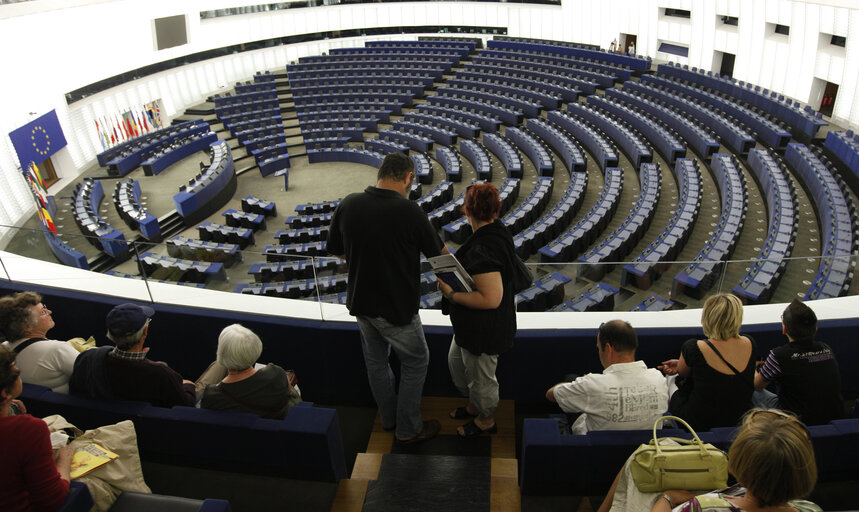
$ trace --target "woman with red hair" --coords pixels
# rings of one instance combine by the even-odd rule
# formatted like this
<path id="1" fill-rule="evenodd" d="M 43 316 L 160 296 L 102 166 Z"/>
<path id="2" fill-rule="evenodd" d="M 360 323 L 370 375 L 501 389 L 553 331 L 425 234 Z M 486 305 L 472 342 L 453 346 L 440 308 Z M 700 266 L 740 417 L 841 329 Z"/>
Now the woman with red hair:
<path id="1" fill-rule="evenodd" d="M 450 417 L 454 419 L 474 418 L 457 429 L 460 437 L 469 438 L 497 432 L 494 413 L 499 401 L 498 384 L 495 372 L 499 355 L 512 347 L 516 329 L 516 315 L 512 283 L 515 255 L 512 237 L 506 228 L 498 219 L 501 207 L 498 189 L 490 183 L 478 183 L 467 187 L 463 210 L 474 232 L 456 253 L 456 257 L 474 280 L 474 290 L 470 292 L 458 292 L 439 279 L 439 288 L 448 303 L 444 306 L 449 312 L 454 330 L 454 338 L 451 343 L 448 361 L 452 378 L 457 388 L 468 400 L 468 404 L 451 412 Z"/>

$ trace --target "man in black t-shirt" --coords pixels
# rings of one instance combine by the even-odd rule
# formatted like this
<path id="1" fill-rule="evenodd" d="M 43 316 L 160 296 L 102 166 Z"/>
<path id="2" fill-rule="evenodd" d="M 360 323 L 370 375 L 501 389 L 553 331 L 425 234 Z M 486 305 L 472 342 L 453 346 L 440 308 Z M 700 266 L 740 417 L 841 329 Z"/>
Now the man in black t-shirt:
<path id="1" fill-rule="evenodd" d="M 348 266 L 347 306 L 351 315 L 357 317 L 370 386 L 379 408 L 382 426 L 387 430 L 396 429 L 396 438 L 403 443 L 422 441 L 434 437 L 441 427 L 437 420 L 422 421 L 420 402 L 429 359 L 429 354 L 418 312 L 420 301 L 420 252 L 430 258 L 447 251 L 422 209 L 406 197 L 415 175 L 412 160 L 403 153 L 392 153 L 385 158 L 378 172 L 376 186 L 367 187 L 364 192 L 351 194 L 342 200 L 333 215 L 327 242 L 327 252 L 346 258 Z M 399 394 L 394 391 L 393 374 L 387 360 L 392 348 L 401 362 Z"/>
<path id="2" fill-rule="evenodd" d="M 841 378 L 838 364 L 831 349 L 827 344 L 813 340 L 817 329 L 817 319 L 813 310 L 795 298 L 782 313 L 783 334 L 788 337 L 789 343 L 772 350 L 754 377 L 756 390 L 753 400 L 757 406 L 777 407 L 797 414 L 804 423 L 811 425 L 826 423 L 844 416 L 844 404 L 841 392 Z M 764 389 L 769 383 L 775 383 L 779 389 L 777 395 Z"/>

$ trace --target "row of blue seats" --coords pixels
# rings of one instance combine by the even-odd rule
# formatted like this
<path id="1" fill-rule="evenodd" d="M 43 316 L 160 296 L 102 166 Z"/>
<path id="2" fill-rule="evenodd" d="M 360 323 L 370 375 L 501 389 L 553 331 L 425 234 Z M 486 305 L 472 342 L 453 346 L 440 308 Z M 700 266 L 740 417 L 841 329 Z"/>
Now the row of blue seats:
<path id="1" fill-rule="evenodd" d="M 544 246 L 539 248 L 539 261 L 544 263 L 567 262 L 574 259 L 593 243 L 610 221 L 617 209 L 623 184 L 623 172 L 615 167 L 607 167 L 605 171 L 605 182 L 600 194 L 592 208 L 574 225 L 568 230 Z"/>
<path id="2" fill-rule="evenodd" d="M 499 118 L 505 121 L 512 120 L 517 120 L 521 122 L 521 116 L 537 117 L 544 108 L 541 103 L 525 98 L 518 94 L 514 95 L 509 93 L 491 92 L 479 84 L 470 83 L 466 84 L 452 84 L 437 88 L 437 95 L 462 98 L 478 101 L 503 109 L 493 111 L 500 114 Z"/>
<path id="3" fill-rule="evenodd" d="M 264 138 L 268 140 L 276 140 L 281 143 L 279 137 L 284 134 L 284 129 L 282 125 L 274 124 L 247 129 L 236 133 L 236 138 L 241 145 L 247 148 L 250 141 L 255 141 L 254 147 L 261 147 L 257 139 Z M 265 145 L 269 145 L 267 142 Z"/>
<path id="4" fill-rule="evenodd" d="M 855 135 L 851 129 L 847 131 L 829 131 L 825 139 L 825 146 L 831 150 L 858 178 L 859 176 L 859 135 Z"/>
<path id="5" fill-rule="evenodd" d="M 448 146 L 456 145 L 458 134 L 452 130 L 431 125 L 425 124 L 423 122 L 415 120 L 399 120 L 392 123 L 393 129 L 404 132 L 409 132 L 429 138 L 438 143 Z"/>
<path id="6" fill-rule="evenodd" d="M 457 72 L 455 78 L 448 79 L 445 83 L 449 86 L 479 90 L 529 101 L 540 105 L 544 108 L 549 110 L 558 108 L 563 98 L 559 95 L 543 90 L 533 84 L 523 83 L 515 83 L 511 84 L 503 83 L 499 77 L 469 76 L 464 72 Z M 532 111 L 540 112 L 536 109 L 532 110 L 528 106 L 529 110 L 525 112 L 530 115 Z"/>
<path id="7" fill-rule="evenodd" d="M 190 260 L 217 262 L 223 263 L 225 268 L 229 268 L 242 261 L 242 253 L 238 244 L 221 243 L 188 238 L 181 236 L 174 236 L 166 241 L 167 254 L 171 257 Z"/>
<path id="8" fill-rule="evenodd" d="M 235 121 L 227 123 L 225 121 L 224 125 L 233 137 L 238 137 L 239 134 L 259 127 L 283 126 L 283 119 L 279 112 L 274 114 L 249 117 L 245 119 L 240 118 Z"/>
<path id="9" fill-rule="evenodd" d="M 238 245 L 240 249 L 245 249 L 248 245 L 255 245 L 254 230 L 247 228 L 233 227 L 215 224 L 209 221 L 205 221 L 197 226 L 199 238 L 204 241 L 209 241 L 217 243 L 226 243 Z"/>
<path id="10" fill-rule="evenodd" d="M 126 420 L 134 421 L 141 458 L 147 461 L 211 468 L 222 468 L 237 472 L 332 482 L 347 476 L 337 412 L 333 409 L 315 408 L 312 403 L 302 402 L 290 408 L 284 420 L 261 419 L 256 415 L 185 407 L 159 408 L 143 402 L 99 400 L 53 392 L 47 387 L 25 384 L 22 395 L 30 413 L 38 417 L 58 414 L 81 429 L 92 429 Z"/>
<path id="11" fill-rule="evenodd" d="M 287 76 L 300 76 L 295 73 L 306 72 L 323 72 L 333 70 L 340 72 L 362 72 L 368 70 L 400 71 L 409 70 L 436 73 L 440 76 L 452 68 L 452 64 L 448 60 L 427 56 L 418 56 L 406 57 L 394 54 L 387 56 L 364 57 L 346 56 L 318 56 L 316 61 L 302 62 L 309 57 L 302 57 L 299 63 L 287 65 Z"/>
<path id="12" fill-rule="evenodd" d="M 273 217 L 277 215 L 276 209 L 276 205 L 274 202 L 261 199 L 251 195 L 249 195 L 241 199 L 241 207 L 244 212 L 260 214 L 269 217 Z"/>
<path id="13" fill-rule="evenodd" d="M 442 226 L 442 232 L 444 240 L 450 240 L 459 243 L 463 243 L 472 233 L 472 229 L 467 217 L 463 215 L 449 223 Z M 499 198 L 501 205 L 499 216 L 504 216 L 518 198 L 521 183 L 519 179 L 513 178 L 506 178 L 499 187 Z"/>
<path id="14" fill-rule="evenodd" d="M 486 49 L 473 59 L 476 62 L 484 62 L 484 59 L 495 59 L 497 64 L 527 67 L 549 73 L 575 77 L 588 83 L 594 83 L 603 88 L 612 87 L 616 80 L 628 81 L 631 75 L 630 70 L 611 65 L 565 56 L 545 54 L 531 51 L 514 50 Z"/>
<path id="15" fill-rule="evenodd" d="M 442 181 L 437 185 L 427 194 L 420 197 L 416 202 L 424 211 L 428 213 L 436 209 L 449 202 L 453 199 L 454 187 L 452 182 L 448 181 Z"/>
<path id="16" fill-rule="evenodd" d="M 277 97 L 278 95 L 276 90 L 266 90 L 268 91 L 257 92 L 235 93 L 230 93 L 212 96 L 211 100 L 215 103 L 215 107 L 220 107 L 232 105 L 237 103 L 257 101 L 262 100 L 277 101 Z"/>
<path id="17" fill-rule="evenodd" d="M 381 139 L 395 142 L 406 145 L 412 149 L 422 152 L 430 152 L 434 142 L 431 138 L 414 133 L 393 129 L 380 129 L 377 136 Z"/>
<path id="18" fill-rule="evenodd" d="M 857 232 L 855 222 L 855 208 L 849 195 L 836 178 L 836 174 L 808 147 L 802 144 L 790 143 L 785 154 L 785 158 L 797 172 L 809 189 L 809 197 L 815 205 L 820 224 L 821 258 L 819 268 L 810 288 L 805 295 L 804 300 L 810 300 L 839 297 L 848 293 L 855 263 L 850 256 L 857 253 Z"/>
<path id="19" fill-rule="evenodd" d="M 653 293 L 641 302 L 629 310 L 635 312 L 641 311 L 652 312 L 663 311 L 672 309 L 675 304 L 674 301 L 667 299 Z"/>
<path id="20" fill-rule="evenodd" d="M 732 78 L 723 78 L 711 72 L 707 73 L 704 69 L 689 68 L 687 64 L 682 67 L 671 64 L 661 64 L 656 68 L 659 74 L 678 78 L 697 83 L 703 86 L 743 101 L 774 115 L 795 129 L 809 137 L 813 137 L 819 128 L 827 125 L 819 113 L 815 115 L 808 105 L 802 110 L 798 101 L 794 102 L 774 92 L 749 83 L 744 83 Z"/>
<path id="21" fill-rule="evenodd" d="M 649 70 L 652 58 L 611 52 L 601 49 L 597 50 L 581 47 L 563 46 L 551 44 L 545 41 L 537 40 L 526 41 L 522 40 L 510 40 L 500 36 L 495 36 L 493 40 L 487 41 L 487 48 L 494 49 L 528 50 L 548 54 L 555 54 L 580 58 L 587 58 L 615 65 L 625 66 L 634 70 Z"/>
<path id="22" fill-rule="evenodd" d="M 376 47 L 368 45 L 364 47 L 342 48 L 333 48 L 329 50 L 329 55 L 334 56 L 346 55 L 357 56 L 380 54 L 393 54 L 405 58 L 424 55 L 440 58 L 447 58 L 453 62 L 457 62 L 459 58 L 467 56 L 469 52 L 468 48 L 454 46 L 445 48 L 438 47 L 434 48 L 422 48 L 419 46 L 389 47 Z"/>
<path id="23" fill-rule="evenodd" d="M 587 185 L 588 177 L 587 172 L 575 172 L 570 174 L 570 182 L 561 199 L 545 214 L 537 221 L 518 234 L 514 236 L 514 248 L 518 256 L 523 259 L 527 259 L 532 254 L 558 236 L 570 223 L 580 208 L 583 202 Z"/>
<path id="24" fill-rule="evenodd" d="M 301 135 L 305 141 L 335 137 L 338 138 L 345 138 L 351 142 L 361 142 L 364 140 L 363 135 L 367 128 L 363 125 L 359 123 L 353 124 L 343 124 L 329 127 L 301 128 Z"/>
<path id="25" fill-rule="evenodd" d="M 317 227 L 326 226 L 330 224 L 333 214 L 332 212 L 325 212 L 323 213 L 301 214 L 287 217 L 284 223 L 294 229 L 308 227 Z"/>
<path id="26" fill-rule="evenodd" d="M 738 121 L 730 119 L 713 108 L 693 102 L 676 91 L 671 91 L 660 88 L 648 83 L 634 83 L 624 84 L 624 89 L 639 95 L 664 104 L 673 108 L 685 116 L 698 121 L 701 125 L 706 126 L 716 134 L 724 144 L 738 153 L 744 154 L 755 145 L 755 138 Z"/>
<path id="27" fill-rule="evenodd" d="M 264 117 L 273 116 L 281 113 L 280 107 L 276 104 L 270 102 L 263 104 L 253 104 L 241 109 L 236 106 L 231 106 L 228 108 L 219 108 L 216 112 L 216 116 L 227 126 L 228 123 L 250 119 Z"/>
<path id="28" fill-rule="evenodd" d="M 124 155 L 126 156 L 166 137 L 173 136 L 181 132 L 194 127 L 202 123 L 202 119 L 196 119 L 187 121 L 164 127 L 159 129 L 116 145 L 102 152 L 97 154 L 97 160 L 100 166 L 107 167 L 110 162 Z"/>
<path id="29" fill-rule="evenodd" d="M 366 119 L 371 118 L 384 123 L 389 122 L 391 111 L 382 109 L 372 109 L 356 108 L 349 106 L 344 106 L 340 105 L 332 108 L 314 111 L 301 111 L 296 113 L 299 123 L 324 120 L 331 118 L 343 117 L 348 118 L 356 117 Z"/>
<path id="30" fill-rule="evenodd" d="M 415 76 L 387 74 L 362 74 L 352 73 L 348 75 L 333 73 L 326 76 L 313 76 L 305 78 L 290 77 L 290 89 L 293 93 L 300 92 L 311 92 L 315 89 L 320 87 L 324 88 L 339 87 L 372 86 L 377 88 L 382 87 L 406 87 L 420 91 L 432 86 L 436 77 L 429 73 L 423 73 L 419 76 Z"/>
<path id="31" fill-rule="evenodd" d="M 260 100 L 255 100 L 237 101 L 233 103 L 213 107 L 214 112 L 219 119 L 229 118 L 236 116 L 240 116 L 246 112 L 263 111 L 271 111 L 280 112 L 279 101 L 275 98 L 268 98 Z"/>
<path id="32" fill-rule="evenodd" d="M 432 182 L 434 178 L 434 168 L 428 156 L 423 153 L 414 153 L 409 156 L 413 162 L 417 184 L 428 184 Z"/>
<path id="33" fill-rule="evenodd" d="M 565 96 L 570 96 L 571 91 L 578 94 L 590 95 L 595 93 L 598 87 L 611 87 L 614 83 L 614 77 L 588 70 L 570 67 L 566 65 L 522 55 L 493 53 L 487 52 L 476 56 L 464 69 L 503 75 L 505 70 L 509 70 L 525 78 L 551 84 L 561 88 Z M 564 98 L 568 101 L 575 101 L 575 98 L 571 99 Z"/>
<path id="34" fill-rule="evenodd" d="M 445 88 L 440 88 L 436 91 L 440 94 L 434 96 L 430 96 L 426 99 L 430 105 L 435 105 L 468 111 L 475 112 L 513 126 L 520 124 L 523 117 L 522 112 L 503 106 L 476 99 L 474 95 L 465 93 L 461 90 L 445 90 Z"/>
<path id="35" fill-rule="evenodd" d="M 445 146 L 438 146 L 436 149 L 436 159 L 443 167 L 445 171 L 445 180 L 456 183 L 461 182 L 463 173 L 461 160 L 458 154 L 452 148 Z"/>
<path id="36" fill-rule="evenodd" d="M 332 94 L 385 94 L 390 95 L 394 94 L 398 97 L 408 96 L 411 97 L 418 97 L 423 94 L 424 86 L 420 83 L 412 85 L 404 84 L 391 84 L 358 82 L 360 83 L 346 84 L 316 85 L 292 88 L 293 98 L 297 105 L 299 102 L 306 102 L 315 97 L 324 96 Z"/>
<path id="37" fill-rule="evenodd" d="M 255 81 L 251 82 L 249 81 L 244 83 L 237 82 L 234 88 L 235 92 L 239 93 L 272 91 L 276 90 L 275 81 Z"/>
<path id="38" fill-rule="evenodd" d="M 669 262 L 674 260 L 685 245 L 692 231 L 700 209 L 702 188 L 700 171 L 696 159 L 678 159 L 674 167 L 674 172 L 678 187 L 678 200 L 676 209 L 663 231 L 655 238 L 652 243 L 628 264 L 624 266 L 621 277 L 621 285 L 633 284 L 644 291 L 670 266 Z"/>
<path id="39" fill-rule="evenodd" d="M 235 133 L 250 126 L 251 123 L 257 122 L 268 119 L 275 119 L 282 124 L 282 116 L 279 108 L 273 107 L 268 108 L 263 108 L 248 112 L 226 114 L 218 117 L 221 120 L 223 127 L 230 131 L 231 135 L 235 137 Z"/>
<path id="40" fill-rule="evenodd" d="M 156 278 L 168 278 L 172 281 L 178 281 L 202 283 L 210 279 L 226 280 L 226 273 L 222 262 L 208 262 L 176 258 L 169 256 L 159 255 L 149 252 L 145 252 L 136 258 L 142 274 Z M 161 277 L 165 275 L 170 277 Z"/>
<path id="41" fill-rule="evenodd" d="M 788 173 L 769 151 L 754 147 L 749 153 L 747 160 L 750 169 L 759 183 L 762 195 L 766 200 L 769 224 L 768 234 L 762 248 L 746 274 L 731 291 L 747 303 L 768 303 L 776 286 L 783 275 L 787 262 L 793 250 L 798 220 L 798 214 L 795 193 Z"/>
<path id="42" fill-rule="evenodd" d="M 307 149 L 309 163 L 326 162 L 350 162 L 363 164 L 378 168 L 381 164 L 385 154 L 367 149 L 351 148 L 323 148 L 314 150 Z"/>
<path id="43" fill-rule="evenodd" d="M 346 262 L 339 258 L 316 257 L 318 258 L 294 258 L 286 261 L 257 263 L 252 264 L 247 273 L 253 277 L 255 282 L 265 283 L 274 282 L 281 282 L 311 278 L 315 276 L 333 275 L 339 266 Z"/>
<path id="44" fill-rule="evenodd" d="M 472 139 L 478 136 L 481 128 L 475 124 L 427 112 L 409 112 L 404 115 L 404 120 L 408 121 L 421 123 L 421 124 L 452 131 L 464 138 Z"/>
<path id="45" fill-rule="evenodd" d="M 593 280 L 599 280 L 608 272 L 614 270 L 614 265 L 604 264 L 622 261 L 638 243 L 652 222 L 661 193 L 661 173 L 658 164 L 652 163 L 646 163 L 641 166 L 639 171 L 641 184 L 638 198 L 621 224 L 610 234 L 580 257 L 579 261 L 586 264 L 578 267 L 578 275 L 584 275 Z"/>
<path id="46" fill-rule="evenodd" d="M 168 147 L 178 139 L 197 134 L 209 132 L 209 125 L 201 120 L 195 120 L 173 126 L 168 130 L 161 130 L 155 134 L 151 134 L 141 137 L 122 145 L 123 150 L 115 154 L 104 164 L 108 169 L 108 174 L 112 176 L 124 176 L 138 166 L 155 151 L 163 147 Z"/>
<path id="47" fill-rule="evenodd" d="M 554 187 L 554 177 L 545 176 L 538 176 L 535 184 L 529 196 L 516 207 L 501 218 L 501 221 L 512 235 L 519 233 L 528 226 L 534 223 L 542 214 L 551 199 L 552 194 Z"/>
<path id="48" fill-rule="evenodd" d="M 234 293 L 269 296 L 293 299 L 299 299 L 319 294 L 327 294 L 345 292 L 347 288 L 347 274 L 339 274 L 314 278 L 300 279 L 287 282 L 280 282 L 240 284 L 233 289 Z"/>
<path id="49" fill-rule="evenodd" d="M 60 262 L 68 266 L 85 270 L 90 269 L 89 263 L 85 255 L 79 251 L 73 248 L 57 236 L 58 235 L 42 224 L 42 229 L 43 235 L 51 251 Z"/>
<path id="50" fill-rule="evenodd" d="M 444 226 L 463 216 L 462 209 L 464 202 L 465 190 L 458 195 L 458 196 L 430 211 L 427 215 L 430 222 L 435 230 L 440 230 Z"/>
<path id="51" fill-rule="evenodd" d="M 408 145 L 398 142 L 388 140 L 376 139 L 372 138 L 370 139 L 365 139 L 364 144 L 365 149 L 383 155 L 391 153 L 401 152 L 407 154 L 410 149 Z"/>
<path id="52" fill-rule="evenodd" d="M 517 177 L 521 178 L 523 174 L 523 169 L 521 159 L 518 152 L 510 141 L 501 135 L 496 133 L 484 133 L 483 140 L 485 147 L 497 157 L 505 168 L 508 177 Z"/>
<path id="53" fill-rule="evenodd" d="M 659 76 L 648 75 L 642 78 L 643 83 L 656 84 L 683 93 L 686 97 L 705 102 L 713 108 L 721 111 L 735 118 L 755 132 L 762 142 L 776 148 L 784 148 L 789 141 L 791 136 L 789 130 L 765 116 L 734 101 L 689 85 L 684 84 Z"/>
<path id="54" fill-rule="evenodd" d="M 539 137 L 555 151 L 566 165 L 567 173 L 582 172 L 586 170 L 587 162 L 585 154 L 574 140 L 565 132 L 552 122 L 539 118 L 527 119 L 527 128 L 533 133 Z"/>
<path id="55" fill-rule="evenodd" d="M 459 146 L 460 153 L 471 163 L 475 170 L 478 180 L 487 181 L 492 181 L 492 164 L 490 156 L 488 152 L 484 146 L 475 140 L 461 139 Z"/>
<path id="56" fill-rule="evenodd" d="M 394 65 L 386 67 L 368 68 L 355 67 L 346 65 L 338 68 L 324 69 L 293 70 L 288 73 L 290 84 L 294 80 L 335 79 L 353 80 L 365 78 L 373 79 L 377 77 L 391 79 L 420 80 L 431 80 L 426 86 L 431 86 L 433 81 L 439 78 L 440 73 L 436 71 L 411 67 L 399 67 Z"/>
<path id="57" fill-rule="evenodd" d="M 595 158 L 601 170 L 605 172 L 608 168 L 618 166 L 619 157 L 614 145 L 606 136 L 580 116 L 575 113 L 575 106 L 572 113 L 567 113 L 560 111 L 548 112 L 547 119 L 574 136 L 577 140 L 581 142 Z"/>
<path id="58" fill-rule="evenodd" d="M 707 130 L 691 119 L 684 115 L 680 115 L 675 112 L 656 102 L 639 95 L 630 93 L 626 88 L 622 90 L 612 88 L 605 90 L 605 96 L 610 99 L 622 101 L 628 105 L 640 109 L 644 114 L 649 115 L 658 120 L 674 131 L 703 158 L 707 159 L 719 150 L 720 142 Z"/>
<path id="59" fill-rule="evenodd" d="M 124 234 L 107 223 L 98 213 L 100 204 L 104 196 L 104 192 L 101 181 L 90 178 L 85 178 L 82 183 L 78 183 L 74 188 L 71 208 L 76 223 L 89 243 L 111 256 L 116 257 L 124 255 L 128 249 Z"/>
<path id="60" fill-rule="evenodd" d="M 254 159 L 257 165 L 270 158 L 277 157 L 284 155 L 288 155 L 288 143 L 277 138 L 270 141 L 275 143 L 267 145 L 263 145 L 263 141 L 255 142 L 252 149 L 247 149 L 248 145 L 245 146 L 248 152 Z"/>
<path id="61" fill-rule="evenodd" d="M 172 197 L 178 213 L 185 218 L 189 217 L 208 206 L 212 200 L 219 197 L 222 192 L 231 184 L 235 185 L 236 173 L 231 151 L 226 141 L 220 140 L 210 144 L 211 163 L 203 172 L 186 187 L 182 187 L 178 193 Z"/>
<path id="62" fill-rule="evenodd" d="M 294 97 L 294 102 L 296 109 L 302 108 L 306 110 L 318 108 L 319 105 L 333 103 L 342 105 L 356 103 L 367 103 L 379 105 L 383 105 L 394 103 L 401 107 L 411 105 L 413 94 L 408 92 L 400 92 L 384 90 L 357 90 L 350 88 L 351 89 L 336 90 L 326 93 L 319 93 L 296 97 Z"/>
<path id="63" fill-rule="evenodd" d="M 221 213 L 223 217 L 224 215 L 226 224 L 231 227 L 239 227 L 252 229 L 253 231 L 264 230 L 266 229 L 265 215 L 241 211 L 231 208 Z"/>
<path id="64" fill-rule="evenodd" d="M 517 311 L 532 312 L 543 312 L 562 303 L 565 295 L 564 286 L 573 280 L 569 277 L 557 272 L 549 272 L 535 281 L 532 286 L 516 295 L 515 299 Z"/>
<path id="65" fill-rule="evenodd" d="M 592 106 L 580 103 L 569 103 L 567 107 L 567 112 L 580 117 L 584 119 L 608 136 L 626 153 L 634 168 L 638 169 L 642 163 L 652 162 L 652 153 L 647 143 L 643 140 L 633 131 L 613 117 L 605 114 Z"/>
<path id="66" fill-rule="evenodd" d="M 619 289 L 604 283 L 599 282 L 584 291 L 575 297 L 549 310 L 553 312 L 574 312 L 597 311 L 614 311 L 615 300 L 614 299 L 615 295 L 619 293 Z"/>
<path id="67" fill-rule="evenodd" d="M 618 472 L 630 455 L 640 444 L 649 442 L 653 436 L 652 430 L 592 431 L 584 435 L 572 435 L 561 433 L 557 420 L 553 418 L 525 418 L 522 431 L 522 449 L 519 470 L 519 482 L 522 495 L 603 495 L 608 491 Z M 844 455 L 859 450 L 859 419 L 834 420 L 830 424 L 809 426 L 808 429 L 816 456 L 819 481 L 855 480 L 859 474 L 859 458 Z M 736 434 L 734 427 L 721 427 L 697 433 L 702 441 L 727 451 Z M 681 429 L 667 429 L 663 428 L 659 437 L 677 437 L 690 439 L 692 435 Z"/>
<path id="68" fill-rule="evenodd" d="M 266 257 L 266 261 L 272 262 L 277 261 L 287 261 L 296 256 L 306 257 L 323 256 L 327 255 L 326 246 L 327 240 L 311 242 L 267 245 L 262 252 Z"/>
<path id="69" fill-rule="evenodd" d="M 315 203 L 302 203 L 295 206 L 294 211 L 301 215 L 306 215 L 332 212 L 336 209 L 340 202 L 340 198 L 335 200 L 326 201 Z"/>
<path id="70" fill-rule="evenodd" d="M 686 156 L 686 144 L 670 130 L 650 117 L 640 112 L 637 107 L 628 104 L 616 97 L 600 96 L 590 96 L 587 100 L 588 104 L 613 115 L 625 122 L 644 136 L 663 157 L 669 165 L 673 166 L 677 158 L 682 158 Z"/>
<path id="71" fill-rule="evenodd" d="M 463 78 L 485 82 L 497 82 L 504 86 L 530 90 L 545 95 L 546 99 L 544 106 L 551 109 L 557 108 L 561 101 L 576 101 L 582 92 L 581 88 L 558 83 L 556 77 L 548 74 L 537 76 L 527 71 L 486 65 L 480 65 L 469 63 L 464 70 L 456 72 L 457 78 Z"/>
<path id="72" fill-rule="evenodd" d="M 141 191 L 139 181 L 131 179 L 116 182 L 113 198 L 114 205 L 117 212 L 130 228 L 135 230 L 139 229 L 143 237 L 149 240 L 156 241 L 160 241 L 161 235 L 159 223 L 157 218 L 146 210 L 140 203 Z"/>
<path id="73" fill-rule="evenodd" d="M 388 116 L 393 115 L 400 115 L 403 106 L 401 102 L 395 100 L 381 99 L 373 97 L 362 97 L 358 98 L 351 98 L 348 104 L 350 109 L 380 111 L 386 112 Z M 344 103 L 340 101 L 329 99 L 322 99 L 316 98 L 315 102 L 304 104 L 295 104 L 296 115 L 300 116 L 304 113 L 309 113 L 341 109 L 344 107 Z"/>
<path id="74" fill-rule="evenodd" d="M 343 126 L 358 126 L 367 130 L 375 131 L 378 124 L 378 118 L 371 116 L 345 115 L 340 116 L 336 115 L 331 115 L 325 118 L 313 119 L 305 119 L 299 118 L 299 123 L 301 127 L 302 131 L 321 128 L 329 128 Z"/>
<path id="75" fill-rule="evenodd" d="M 417 112 L 425 114 L 429 114 L 476 126 L 482 131 L 490 133 L 496 133 L 501 125 L 501 121 L 498 118 L 482 113 L 470 111 L 464 111 L 460 109 L 438 104 L 421 104 L 417 106 Z M 478 134 L 474 132 L 474 138 Z"/>
<path id="76" fill-rule="evenodd" d="M 261 135 L 257 137 L 246 139 L 242 142 L 243 145 L 248 152 L 260 151 L 266 148 L 286 143 L 285 133 L 281 130 L 267 135 Z"/>
<path id="77" fill-rule="evenodd" d="M 554 173 L 554 159 L 552 154 L 546 145 L 530 132 L 527 128 L 507 127 L 505 131 L 506 138 L 516 147 L 524 153 L 532 162 L 537 172 L 537 176 L 552 176 Z M 512 177 L 522 178 L 522 174 Z"/>
<path id="78" fill-rule="evenodd" d="M 733 157 L 727 154 L 717 153 L 712 156 L 711 169 L 721 197 L 721 214 L 718 222 L 707 241 L 691 263 L 675 276 L 672 283 L 671 296 L 679 297 L 682 293 L 700 300 L 715 284 L 716 280 L 724 270 L 724 262 L 730 258 L 742 232 L 747 210 L 747 193 L 745 181 L 739 165 Z"/>
<path id="79" fill-rule="evenodd" d="M 365 43 L 366 47 L 397 48 L 395 49 L 406 48 L 425 48 L 430 49 L 434 48 L 451 49 L 466 49 L 470 51 L 475 49 L 476 43 L 473 41 L 462 41 L 450 40 L 444 41 L 428 40 L 406 41 L 369 41 Z"/>
<path id="80" fill-rule="evenodd" d="M 168 145 L 162 145 L 151 154 L 144 157 L 145 159 L 141 164 L 143 170 L 145 175 L 150 176 L 156 175 L 175 163 L 180 161 L 200 151 L 206 150 L 210 145 L 218 140 L 217 135 L 213 132 L 207 131 L 193 134 L 178 138 Z"/>

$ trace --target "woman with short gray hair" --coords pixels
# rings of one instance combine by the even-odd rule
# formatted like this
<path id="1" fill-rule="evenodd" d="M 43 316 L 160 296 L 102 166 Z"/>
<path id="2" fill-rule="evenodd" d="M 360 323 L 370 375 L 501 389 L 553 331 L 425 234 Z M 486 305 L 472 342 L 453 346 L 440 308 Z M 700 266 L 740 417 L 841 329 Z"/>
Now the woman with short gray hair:
<path id="1" fill-rule="evenodd" d="M 232 324 L 223 329 L 218 340 L 217 363 L 226 369 L 227 374 L 218 384 L 206 386 L 200 404 L 201 408 L 258 414 L 265 419 L 283 419 L 289 407 L 301 401 L 301 398 L 294 372 L 286 370 L 275 364 L 261 365 L 255 364 L 262 352 L 262 342 L 254 332 L 239 324 Z"/>

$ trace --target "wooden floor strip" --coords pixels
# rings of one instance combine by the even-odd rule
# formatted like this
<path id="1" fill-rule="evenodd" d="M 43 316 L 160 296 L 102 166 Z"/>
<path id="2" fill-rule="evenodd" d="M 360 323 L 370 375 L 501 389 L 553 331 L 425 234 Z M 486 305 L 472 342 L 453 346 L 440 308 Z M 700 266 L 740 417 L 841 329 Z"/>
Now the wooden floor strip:
<path id="1" fill-rule="evenodd" d="M 331 512 L 360 512 L 363 508 L 365 498 L 369 482 L 367 479 L 356 479 L 343 479 L 339 482 L 334 501 L 331 508 Z"/>

